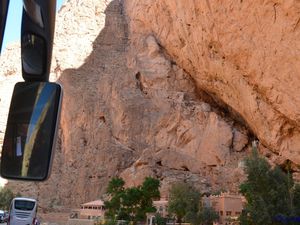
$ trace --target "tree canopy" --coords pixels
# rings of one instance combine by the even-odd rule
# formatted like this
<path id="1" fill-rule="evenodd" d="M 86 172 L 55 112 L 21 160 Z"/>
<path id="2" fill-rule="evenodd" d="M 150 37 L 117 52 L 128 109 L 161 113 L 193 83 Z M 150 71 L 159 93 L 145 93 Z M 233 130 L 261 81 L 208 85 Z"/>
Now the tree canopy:
<path id="1" fill-rule="evenodd" d="M 110 194 L 110 200 L 105 202 L 105 206 L 107 210 L 106 215 L 109 218 L 115 220 L 124 220 L 131 221 L 135 224 L 139 221 L 145 220 L 146 216 L 146 213 L 151 212 L 157 211 L 153 205 L 153 199 L 158 199 L 160 196 L 159 188 L 160 184 L 159 180 L 147 176 L 141 186 L 126 188 L 124 186 L 125 183 L 123 179 L 116 177 L 110 181 L 107 189 L 107 193 Z"/>
<path id="2" fill-rule="evenodd" d="M 187 217 L 192 220 L 198 212 L 200 199 L 200 193 L 197 191 L 191 186 L 185 183 L 175 183 L 171 188 L 169 194 L 169 201 L 168 206 L 169 214 L 175 214 L 177 219 L 180 224 L 184 218 Z"/>
<path id="3" fill-rule="evenodd" d="M 213 223 L 213 222 L 218 220 L 219 218 L 219 214 L 211 207 L 202 207 L 199 211 L 197 215 L 197 223 L 195 224 L 212 225 Z"/>
<path id="4" fill-rule="evenodd" d="M 193 186 L 186 183 L 176 183 L 170 188 L 169 199 L 169 205 L 168 209 L 170 215 L 174 214 L 176 217 L 178 222 L 180 223 L 184 220 L 185 222 L 189 222 L 194 225 L 204 224 L 207 225 L 211 224 L 219 218 L 218 214 L 211 207 L 207 207 L 201 203 L 201 196 L 200 192 L 196 190 Z"/>
<path id="5" fill-rule="evenodd" d="M 11 202 L 15 196 L 15 194 L 8 188 L 5 187 L 0 189 L 0 209 L 7 210 L 9 209 Z"/>
<path id="6" fill-rule="evenodd" d="M 245 197 L 247 201 L 245 209 L 240 218 L 241 224 L 270 225 L 283 224 L 277 219 L 279 215 L 287 220 L 300 214 L 300 186 L 294 183 L 293 179 L 290 173 L 285 173 L 278 167 L 272 168 L 268 162 L 263 157 L 259 156 L 256 148 L 254 146 L 252 153 L 245 161 L 245 172 L 247 176 L 247 180 L 240 185 L 240 191 Z"/>

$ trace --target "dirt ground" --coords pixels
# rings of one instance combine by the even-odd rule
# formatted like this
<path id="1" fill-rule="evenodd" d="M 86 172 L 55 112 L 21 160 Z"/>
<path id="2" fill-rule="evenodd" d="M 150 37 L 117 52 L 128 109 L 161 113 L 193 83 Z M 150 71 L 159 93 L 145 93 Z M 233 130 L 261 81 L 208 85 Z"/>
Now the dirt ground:
<path id="1" fill-rule="evenodd" d="M 66 225 L 69 217 L 69 213 L 38 213 L 38 218 L 40 219 L 41 223 L 41 225 Z"/>

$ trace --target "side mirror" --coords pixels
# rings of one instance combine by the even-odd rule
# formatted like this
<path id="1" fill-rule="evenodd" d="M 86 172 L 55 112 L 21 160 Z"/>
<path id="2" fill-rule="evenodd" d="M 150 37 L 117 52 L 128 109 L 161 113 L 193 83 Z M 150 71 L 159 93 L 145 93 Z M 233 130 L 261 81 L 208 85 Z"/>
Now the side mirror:
<path id="1" fill-rule="evenodd" d="M 22 70 L 22 74 L 25 81 L 48 81 L 51 62 L 53 42 L 55 19 L 56 0 L 23 0 L 24 3 L 22 19 L 21 36 L 21 48 Z"/>
<path id="2" fill-rule="evenodd" d="M 57 127 L 59 122 L 60 108 L 62 96 L 62 90 L 59 84 L 47 82 L 20 82 L 15 85 L 12 98 L 7 123 L 1 158 L 1 176 L 10 179 L 16 179 L 42 181 L 48 178 L 55 145 Z"/>

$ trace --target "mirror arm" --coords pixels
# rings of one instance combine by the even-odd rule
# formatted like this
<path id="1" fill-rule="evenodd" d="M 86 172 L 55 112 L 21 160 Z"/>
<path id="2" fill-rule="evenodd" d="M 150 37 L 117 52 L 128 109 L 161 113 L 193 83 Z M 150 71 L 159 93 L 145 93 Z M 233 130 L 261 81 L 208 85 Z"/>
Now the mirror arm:
<path id="1" fill-rule="evenodd" d="M 9 3 L 9 0 L 1 0 L 0 3 L 0 52 L 1 52 L 3 40 L 4 33 L 6 22 L 7 15 Z"/>

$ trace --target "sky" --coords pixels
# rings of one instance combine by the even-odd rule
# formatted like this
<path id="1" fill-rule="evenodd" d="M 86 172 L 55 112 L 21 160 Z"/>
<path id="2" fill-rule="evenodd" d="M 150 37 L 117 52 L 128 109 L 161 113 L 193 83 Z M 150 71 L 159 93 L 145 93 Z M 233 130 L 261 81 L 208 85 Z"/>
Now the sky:
<path id="1" fill-rule="evenodd" d="M 23 1 L 21 0 L 10 0 L 9 7 L 9 9 L 6 24 L 4 37 L 2 49 L 3 51 L 8 43 L 18 41 L 20 40 L 21 21 L 22 11 L 22 7 Z M 64 0 L 57 0 L 57 10 L 60 8 Z"/>

